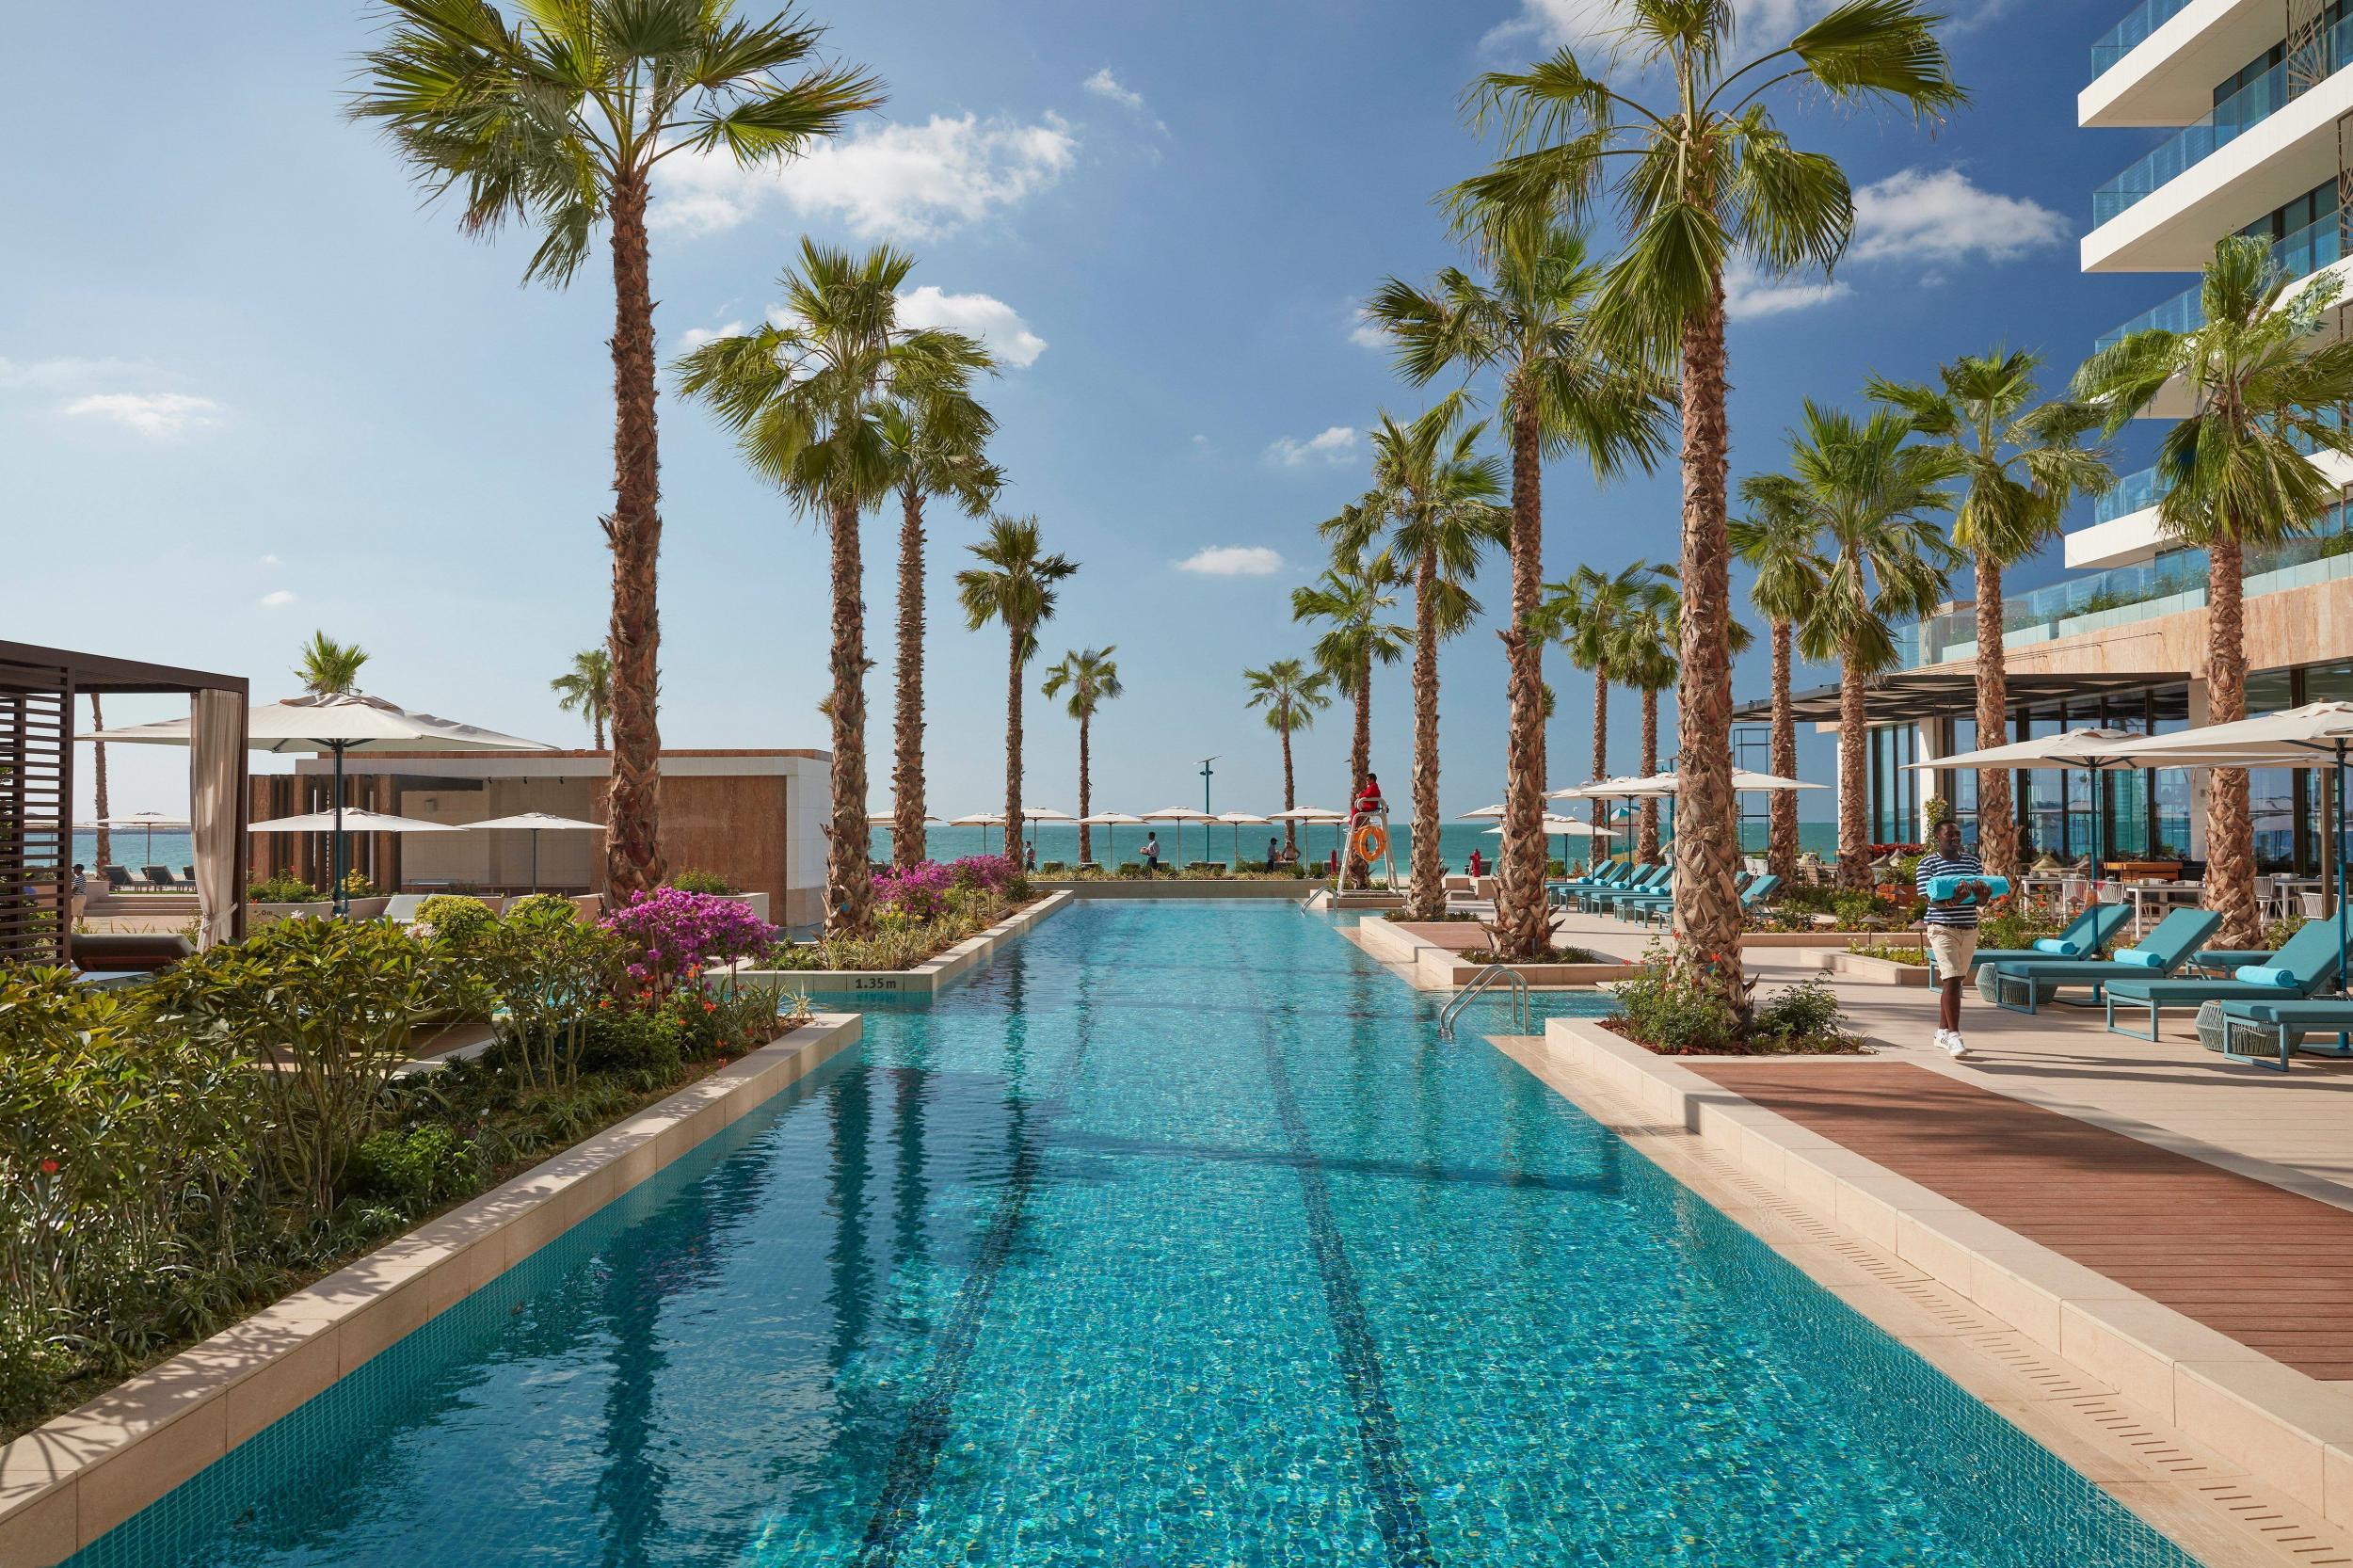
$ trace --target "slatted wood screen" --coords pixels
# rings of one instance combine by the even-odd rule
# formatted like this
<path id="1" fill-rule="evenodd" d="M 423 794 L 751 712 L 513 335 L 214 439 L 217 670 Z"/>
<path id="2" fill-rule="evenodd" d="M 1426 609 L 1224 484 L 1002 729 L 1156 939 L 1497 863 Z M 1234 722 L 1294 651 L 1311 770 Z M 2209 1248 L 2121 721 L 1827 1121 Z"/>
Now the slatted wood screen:
<path id="1" fill-rule="evenodd" d="M 73 686 L 68 670 L 0 661 L 0 963 L 64 963 L 70 939 Z"/>

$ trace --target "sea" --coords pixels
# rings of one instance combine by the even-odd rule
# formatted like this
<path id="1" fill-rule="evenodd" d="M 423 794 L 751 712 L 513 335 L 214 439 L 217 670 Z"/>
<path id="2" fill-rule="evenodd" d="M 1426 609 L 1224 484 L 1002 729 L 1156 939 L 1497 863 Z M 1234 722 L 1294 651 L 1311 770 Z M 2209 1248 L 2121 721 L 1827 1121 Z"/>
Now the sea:
<path id="1" fill-rule="evenodd" d="M 1093 829 L 1095 856 L 1100 862 L 1135 858 L 1147 832 L 1159 831 L 1166 865 L 1210 858 L 1232 864 L 1238 852 L 1246 861 L 1263 861 L 1269 835 L 1281 839 L 1282 827 L 1235 827 L 1191 824 Z M 189 835 L 184 832 L 155 832 L 152 837 L 140 830 L 116 830 L 112 836 L 115 863 L 126 866 L 166 865 L 177 872 L 193 860 Z M 935 825 L 927 829 L 927 849 L 935 859 L 999 852 L 1002 829 Z M 1492 861 L 1500 841 L 1489 822 L 1449 823 L 1441 827 L 1440 855 L 1450 868 L 1464 865 L 1474 847 Z M 1037 824 L 1024 839 L 1035 838 L 1038 862 L 1076 860 L 1079 831 L 1074 824 Z M 1326 857 L 1337 841 L 1337 828 L 1311 824 L 1300 828 L 1302 858 L 1313 862 Z M 1801 823 L 1801 845 L 1830 859 L 1835 856 L 1836 830 L 1833 823 Z M 1409 860 L 1411 827 L 1394 819 L 1391 856 L 1401 873 Z M 94 833 L 74 834 L 72 860 L 86 866 L 98 865 Z M 1553 840 L 1553 854 L 1573 862 L 1585 858 L 1587 840 Z M 889 858 L 889 833 L 877 828 L 870 840 L 870 855 L 878 861 Z M 1747 824 L 1748 847 L 1762 853 L 1763 824 Z"/>

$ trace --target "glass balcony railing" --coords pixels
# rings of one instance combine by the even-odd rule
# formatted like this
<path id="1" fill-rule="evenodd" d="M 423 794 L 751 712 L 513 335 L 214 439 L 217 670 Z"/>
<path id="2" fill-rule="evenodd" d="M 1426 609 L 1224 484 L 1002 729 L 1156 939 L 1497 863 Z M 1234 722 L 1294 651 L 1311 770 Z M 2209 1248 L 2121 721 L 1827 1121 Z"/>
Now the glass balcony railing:
<path id="1" fill-rule="evenodd" d="M 2096 521 L 2105 523 L 2154 505 L 2168 488 L 2161 481 L 2154 467 L 2121 477 L 2114 488 L 2094 501 L 2094 514 Z"/>
<path id="2" fill-rule="evenodd" d="M 2290 279 L 2301 280 L 2345 258 L 2344 227 L 2339 214 L 2333 213 L 2274 243 L 2271 249 L 2275 262 Z M 2095 351 L 2105 349 L 2134 333 L 2153 328 L 2185 333 L 2203 325 L 2201 286 L 2195 285 L 2111 330 L 2095 341 Z"/>
<path id="3" fill-rule="evenodd" d="M 2146 564 L 2117 568 L 2005 598 L 2003 644 L 2008 648 L 2024 647 L 2203 607 L 2207 600 L 2208 562 L 2202 550 L 2169 551 Z M 2247 551 L 2244 592 L 2250 598 L 2353 575 L 2353 540 L 2342 507 L 2333 508 L 2319 531 L 2281 544 Z M 1898 644 L 1907 667 L 1971 660 L 1977 652 L 1975 607 L 1965 606 L 1908 627 Z"/>
<path id="4" fill-rule="evenodd" d="M 2098 188 L 2094 195 L 2094 226 L 2106 223 L 2277 112 L 2288 100 L 2285 63 L 2275 66 L 2214 107 L 2208 114 L 2162 143 Z"/>
<path id="5" fill-rule="evenodd" d="M 2190 0 L 2142 0 L 2091 47 L 2093 73 L 2095 77 L 2108 70 L 2167 21 L 2185 8 Z"/>

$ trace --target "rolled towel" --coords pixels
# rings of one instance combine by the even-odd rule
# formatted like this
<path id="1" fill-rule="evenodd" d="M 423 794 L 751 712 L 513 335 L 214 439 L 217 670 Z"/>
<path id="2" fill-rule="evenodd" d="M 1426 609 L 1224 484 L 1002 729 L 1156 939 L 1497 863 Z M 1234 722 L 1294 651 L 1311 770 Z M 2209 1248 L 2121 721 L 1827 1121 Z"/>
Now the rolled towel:
<path id="1" fill-rule="evenodd" d="M 1963 884 L 1985 883 L 1990 890 L 1986 896 L 1989 900 L 2001 898 L 2009 893 L 2011 886 L 2007 878 L 1993 875 L 1964 875 L 1951 874 L 1932 876 L 1929 881 L 1928 897 L 1934 902 L 1945 902 L 1955 898 Z"/>
<path id="2" fill-rule="evenodd" d="M 2159 954 L 2134 949 L 2125 949 L 2118 951 L 2114 956 L 2116 962 L 2128 966 L 2156 969 L 2165 968 L 2163 959 Z"/>
<path id="3" fill-rule="evenodd" d="M 2035 940 L 2032 947 L 2035 952 L 2070 958 L 2082 957 L 2084 950 L 2073 942 L 2057 938 L 2043 938 Z"/>
<path id="4" fill-rule="evenodd" d="M 2302 983 L 2292 971 L 2265 966 L 2243 966 L 2234 970 L 2235 979 L 2242 982 L 2282 989 L 2300 989 Z"/>

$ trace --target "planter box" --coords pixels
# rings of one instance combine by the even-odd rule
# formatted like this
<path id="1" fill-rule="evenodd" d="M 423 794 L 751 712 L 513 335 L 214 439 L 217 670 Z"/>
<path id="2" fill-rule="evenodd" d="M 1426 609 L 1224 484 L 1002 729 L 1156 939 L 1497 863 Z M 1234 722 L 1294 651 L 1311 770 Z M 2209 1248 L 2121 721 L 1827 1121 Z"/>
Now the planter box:
<path id="1" fill-rule="evenodd" d="M 1833 973 L 1856 979 L 1885 984 L 1928 986 L 1931 971 L 1926 963 L 1907 963 L 1851 952 L 1842 949 L 1817 950 L 1813 956 Z"/>
<path id="2" fill-rule="evenodd" d="M 1924 939 L 1915 932 L 1892 932 L 1816 930 L 1803 932 L 1744 932 L 1739 939 L 1742 949 L 1821 948 L 1828 944 L 1842 949 L 1853 942 L 1903 946 L 1920 944 Z"/>
<path id="3" fill-rule="evenodd" d="M 732 970 L 736 983 L 785 995 L 840 995 L 928 997 L 993 953 L 1004 942 L 1026 932 L 1039 920 L 1069 904 L 1073 894 L 1059 889 L 913 968 L 898 970 L 789 970 L 737 968 Z"/>
<path id="4" fill-rule="evenodd" d="M 1513 965 L 1531 987 L 1593 989 L 1604 983 L 1629 979 L 1643 967 L 1632 962 L 1606 962 L 1602 963 L 1534 963 Z M 1437 949 L 1424 949 L 1415 966 L 1415 983 L 1419 989 L 1453 990 L 1470 983 L 1486 965 Z"/>
<path id="5" fill-rule="evenodd" d="M 264 924 L 290 918 L 328 919 L 333 914 L 332 901 L 322 900 L 315 902 L 295 903 L 257 903 L 248 904 L 248 919 L 254 923 Z"/>

